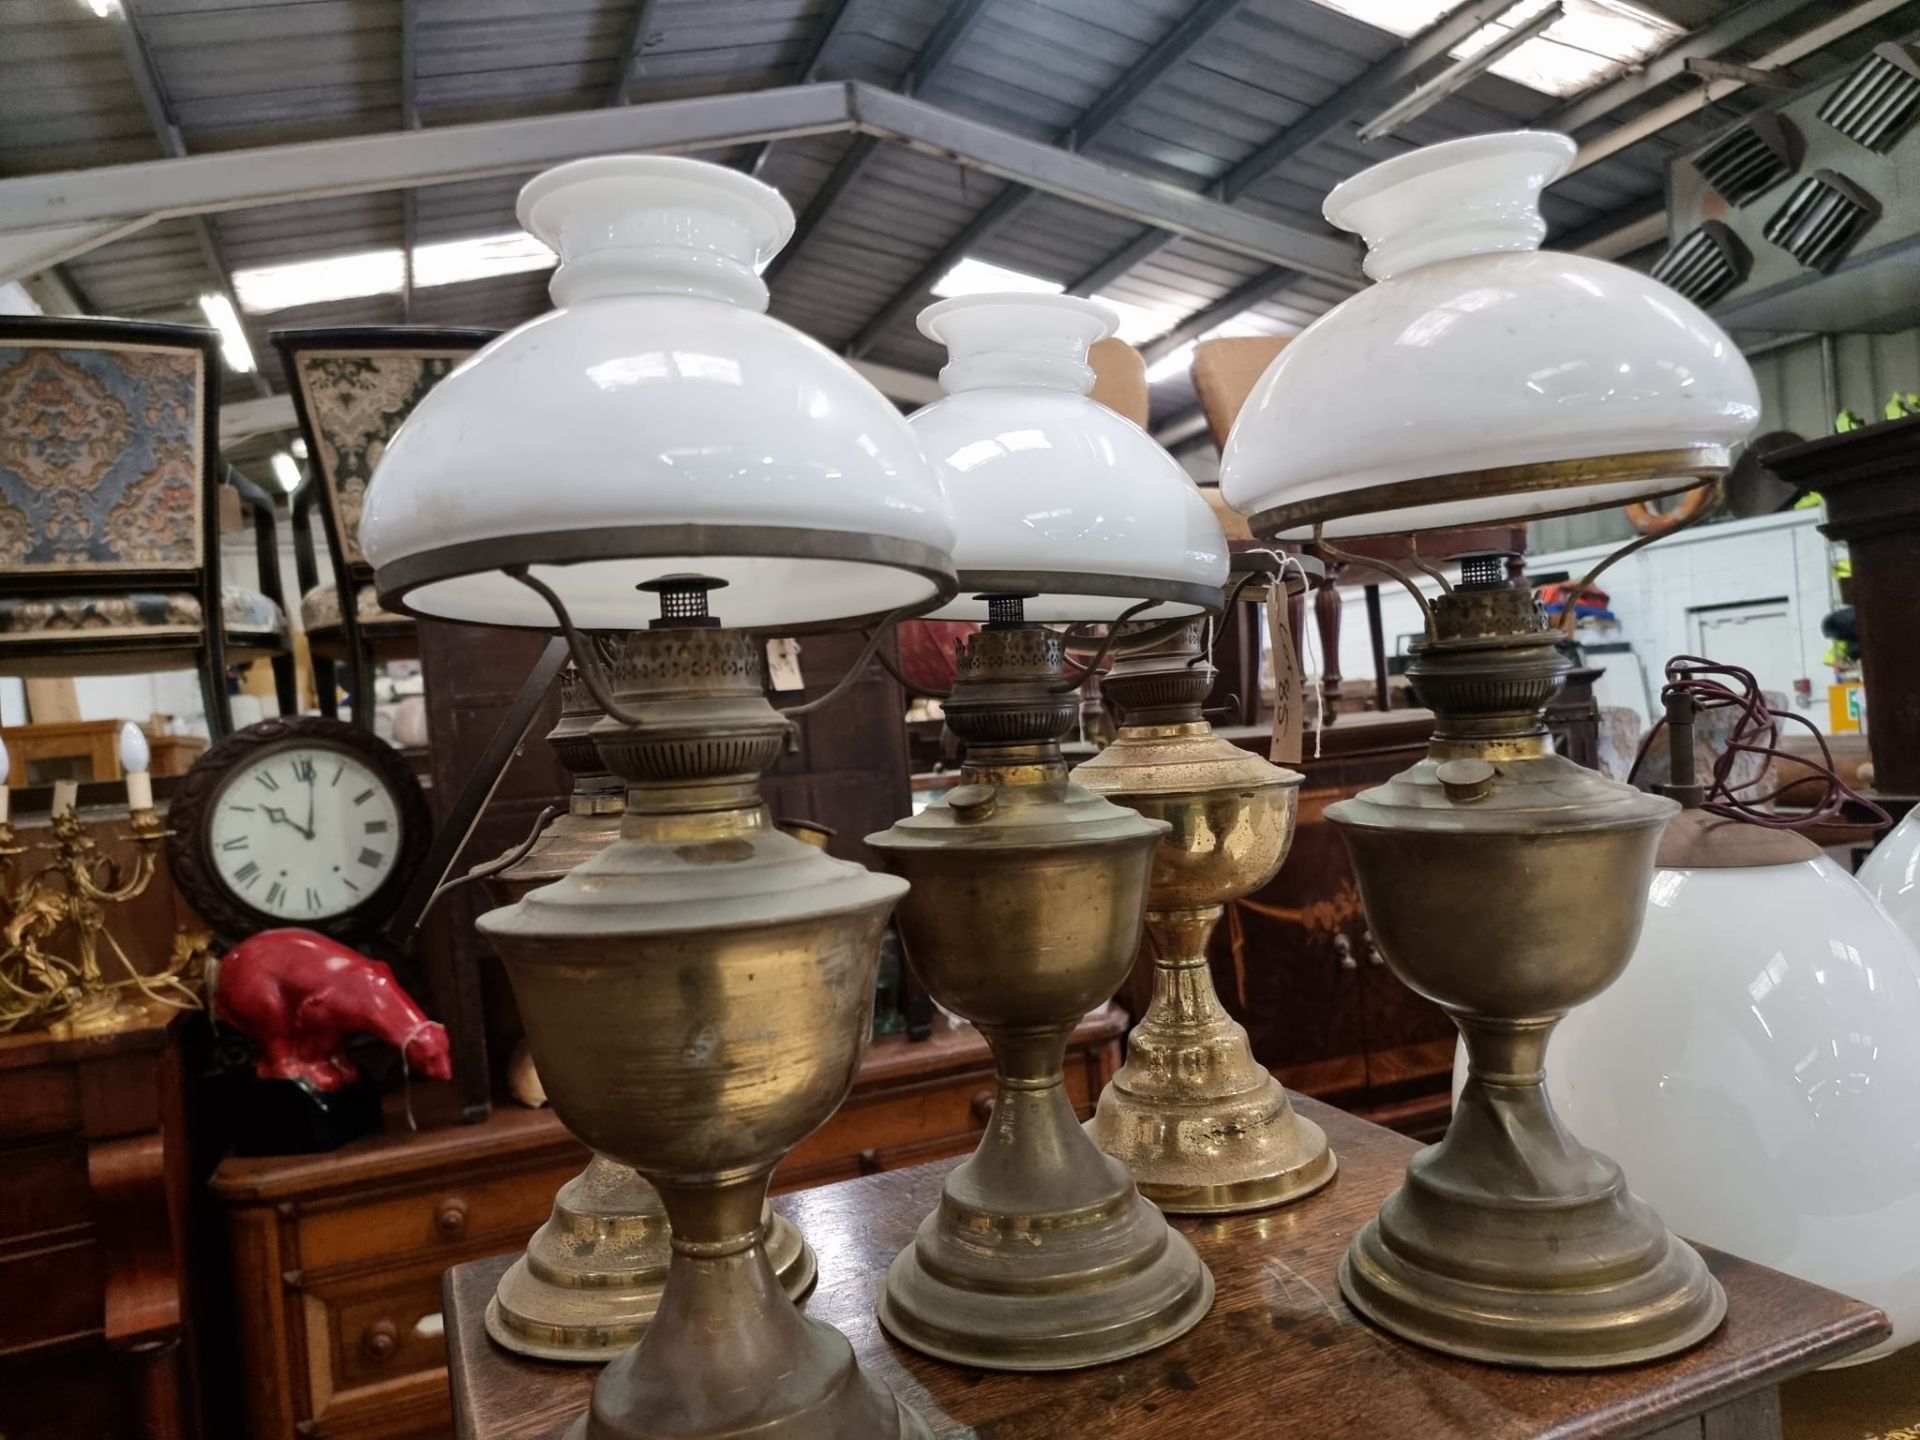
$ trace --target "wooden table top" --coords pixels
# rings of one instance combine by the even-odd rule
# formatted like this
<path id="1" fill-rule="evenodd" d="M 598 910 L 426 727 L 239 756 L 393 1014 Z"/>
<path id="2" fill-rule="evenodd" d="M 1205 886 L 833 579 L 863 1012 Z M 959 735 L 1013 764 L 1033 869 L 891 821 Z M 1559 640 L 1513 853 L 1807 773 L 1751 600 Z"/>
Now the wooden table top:
<path id="1" fill-rule="evenodd" d="M 1884 1316 L 1865 1304 L 1716 1251 L 1704 1252 L 1729 1296 L 1729 1319 L 1704 1345 L 1670 1360 L 1610 1372 L 1550 1375 L 1456 1361 L 1398 1341 L 1360 1321 L 1337 1292 L 1336 1267 L 1353 1233 L 1398 1183 L 1414 1142 L 1297 1096 L 1300 1110 L 1326 1128 L 1342 1166 L 1332 1185 L 1296 1205 L 1254 1215 L 1179 1221 L 1215 1274 L 1218 1295 L 1211 1313 L 1188 1335 L 1143 1357 L 1078 1372 L 1033 1376 L 972 1371 L 922 1357 L 888 1340 L 875 1319 L 872 1300 L 885 1268 L 937 1200 L 948 1161 L 794 1193 L 775 1201 L 819 1252 L 821 1281 L 807 1312 L 846 1332 L 864 1364 L 923 1414 L 943 1440 L 1143 1440 L 1182 1436 L 1418 1437 L 1422 1440 L 1615 1440 L 1643 1436 L 1872 1344 L 1888 1333 Z M 586 1406 L 594 1370 L 524 1360 L 494 1347 L 483 1332 L 482 1310 L 510 1256 L 449 1270 L 447 1323 L 455 1404 L 462 1440 L 547 1440 Z"/>

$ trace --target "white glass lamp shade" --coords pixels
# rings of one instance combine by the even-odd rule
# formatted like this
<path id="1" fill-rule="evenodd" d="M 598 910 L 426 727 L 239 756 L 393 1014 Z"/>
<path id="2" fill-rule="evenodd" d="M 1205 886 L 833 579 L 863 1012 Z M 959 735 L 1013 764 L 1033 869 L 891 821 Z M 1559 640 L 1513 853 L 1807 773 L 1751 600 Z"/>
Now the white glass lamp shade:
<path id="1" fill-rule="evenodd" d="M 1920 947 L 1920 809 L 1911 810 L 1893 830 L 1882 839 L 1858 871 L 1859 882 L 1885 910 L 1908 938 Z"/>
<path id="2" fill-rule="evenodd" d="M 1497 523 L 1616 504 L 1680 489 L 1723 470 L 1759 418 L 1758 393 L 1749 366 L 1727 335 L 1696 306 L 1648 276 L 1599 259 L 1538 249 L 1545 234 L 1538 195 L 1571 164 L 1576 146 L 1562 134 L 1515 131 L 1444 142 L 1379 164 L 1333 189 L 1324 205 L 1329 222 L 1366 238 L 1365 272 L 1377 282 L 1326 313 L 1283 349 L 1251 391 L 1222 453 L 1223 498 L 1264 536 L 1301 538 L 1319 521 L 1329 536 L 1384 534 Z"/>
<path id="3" fill-rule="evenodd" d="M 756 272 L 791 236 L 793 213 L 775 190 L 727 168 L 678 158 L 621 156 L 576 161 L 535 177 L 519 195 L 519 221 L 561 256 L 550 290 L 558 308 L 506 334 L 469 359 L 428 394 L 391 441 L 369 488 L 359 534 L 384 599 L 414 613 L 494 624 L 552 628 L 548 605 L 502 569 L 522 564 L 561 595 L 576 622 L 587 629 L 638 629 L 659 615 L 659 600 L 636 585 L 685 572 L 726 581 L 709 601 L 728 626 L 798 631 L 860 621 L 905 607 L 928 608 L 952 592 L 950 514 L 937 480 L 899 411 L 840 357 L 764 312 L 768 291 Z"/>
<path id="4" fill-rule="evenodd" d="M 1076 297 L 1011 293 L 955 297 L 922 311 L 919 328 L 950 352 L 940 380 L 946 396 L 915 413 L 908 421 L 936 468 L 954 509 L 959 594 L 935 614 L 943 619 L 986 620 L 988 593 L 1024 593 L 1026 619 L 1049 622 L 1108 621 L 1147 599 L 1158 602 L 1137 617 L 1150 620 L 1220 608 L 1229 554 L 1220 526 L 1193 481 L 1168 452 L 1132 422 L 1090 398 L 1089 346 L 1113 332 L 1118 320 L 1105 306 Z"/>
<path id="5" fill-rule="evenodd" d="M 1855 1359 L 1875 1359 L 1920 1337 L 1920 955 L 1855 879 L 1822 854 L 1790 865 L 1656 870 L 1639 946 L 1621 979 L 1561 1022 L 1547 1051 L 1548 1082 L 1556 1110 L 1581 1140 L 1622 1163 L 1634 1189 L 1680 1234 L 1882 1307 L 1894 1325 L 1891 1340 Z"/>

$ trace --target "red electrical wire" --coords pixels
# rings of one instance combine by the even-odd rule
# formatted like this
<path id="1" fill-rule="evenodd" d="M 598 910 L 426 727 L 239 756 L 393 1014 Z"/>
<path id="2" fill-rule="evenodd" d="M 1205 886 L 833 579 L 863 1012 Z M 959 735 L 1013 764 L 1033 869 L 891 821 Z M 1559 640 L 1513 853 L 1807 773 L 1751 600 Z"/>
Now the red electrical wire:
<path id="1" fill-rule="evenodd" d="M 1843 819 L 1849 800 L 1865 808 L 1874 818 L 1860 827 L 1877 831 L 1893 824 L 1885 810 L 1850 787 L 1838 774 L 1824 735 L 1804 716 L 1767 707 L 1756 678 L 1749 670 L 1692 656 L 1678 656 L 1668 662 L 1662 701 L 1675 694 L 1688 696 L 1697 714 L 1729 709 L 1737 712 L 1726 746 L 1714 759 L 1701 809 L 1717 816 L 1774 829 L 1799 829 Z M 1765 779 L 1767 766 L 1781 759 L 1793 759 L 1826 783 L 1819 803 L 1806 810 L 1783 814 L 1764 808 L 1788 790 L 1806 782 L 1798 779 L 1756 797 L 1749 793 Z M 1779 749 L 1781 721 L 1803 725 L 1820 747 L 1820 763 Z M 1754 779 L 1735 786 L 1730 777 L 1742 756 L 1758 756 L 1762 770 Z M 1643 740 L 1629 774 L 1630 783 L 1647 756 L 1653 741 L 1667 723 L 1663 714 Z"/>

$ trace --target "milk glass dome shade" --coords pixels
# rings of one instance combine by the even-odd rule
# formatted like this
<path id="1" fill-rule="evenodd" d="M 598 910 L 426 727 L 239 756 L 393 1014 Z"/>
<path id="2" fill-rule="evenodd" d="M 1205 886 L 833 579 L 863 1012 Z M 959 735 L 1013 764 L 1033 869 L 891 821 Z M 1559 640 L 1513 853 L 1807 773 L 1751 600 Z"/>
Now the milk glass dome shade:
<path id="1" fill-rule="evenodd" d="M 1857 1358 L 1872 1359 L 1920 1338 L 1920 1037 L 1920 955 L 1854 878 L 1804 841 L 1804 858 L 1789 863 L 1656 869 L 1639 945 L 1621 980 L 1562 1021 L 1546 1057 L 1556 1109 L 1572 1131 L 1625 1166 L 1633 1187 L 1679 1233 L 1882 1307 L 1894 1324 L 1892 1340 Z"/>
<path id="2" fill-rule="evenodd" d="M 1908 812 L 1895 829 L 1881 840 L 1861 866 L 1858 875 L 1859 882 L 1885 910 L 1909 939 L 1920 945 L 1920 808 Z"/>
<path id="3" fill-rule="evenodd" d="M 1757 389 L 1745 360 L 1725 333 L 1693 304 L 1646 275 L 1594 258 L 1539 249 L 1546 229 L 1538 204 L 1542 189 L 1567 171 L 1577 147 L 1564 135 L 1516 131 L 1445 142 L 1383 162 L 1333 189 L 1323 208 L 1329 222 L 1366 238 L 1365 272 L 1377 282 L 1320 317 L 1280 353 L 1251 392 L 1222 454 L 1222 496 L 1264 536 L 1302 538 L 1319 522 L 1329 536 L 1384 534 L 1495 523 L 1618 504 L 1682 489 L 1721 472 L 1759 417 Z"/>
<path id="4" fill-rule="evenodd" d="M 1088 346 L 1112 333 L 1117 318 L 1097 302 L 1060 295 L 990 294 L 952 298 L 927 308 L 918 319 L 922 332 L 946 346 L 950 357 L 939 378 L 947 395 L 909 417 L 912 428 L 937 470 L 954 510 L 959 594 L 936 614 L 947 619 L 986 620 L 986 594 L 1024 594 L 1026 619 L 1047 622 L 1108 621 L 1143 601 L 1157 601 L 1137 618 L 1152 619 L 1219 609 L 1228 569 L 1227 545 L 1217 521 L 1192 480 L 1168 452 L 1137 426 L 1092 398 Z"/>
<path id="5" fill-rule="evenodd" d="M 636 630 L 658 616 L 660 599 L 635 587 L 670 575 L 695 574 L 726 582 L 709 600 L 726 626 L 803 631 L 931 607 L 953 592 L 951 519 L 939 483 L 898 410 L 842 359 L 764 312 L 768 291 L 756 272 L 792 234 L 793 212 L 775 190 L 725 167 L 676 158 L 624 156 L 577 161 L 537 176 L 519 195 L 520 223 L 561 256 L 550 290 L 558 308 L 500 337 L 437 385 L 398 431 L 372 478 L 360 533 L 383 599 L 419 615 L 551 629 L 552 610 L 502 568 L 522 564 L 558 593 L 583 628 Z"/>

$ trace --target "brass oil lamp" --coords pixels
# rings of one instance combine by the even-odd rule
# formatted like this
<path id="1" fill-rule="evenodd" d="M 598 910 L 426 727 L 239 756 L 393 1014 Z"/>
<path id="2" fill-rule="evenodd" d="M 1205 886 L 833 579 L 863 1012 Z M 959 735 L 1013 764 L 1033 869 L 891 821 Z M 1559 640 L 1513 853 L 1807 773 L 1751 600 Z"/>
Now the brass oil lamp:
<path id="1" fill-rule="evenodd" d="M 1073 771 L 1076 782 L 1171 828 L 1155 850 L 1147 901 L 1145 949 L 1153 964 L 1153 1000 L 1129 1037 L 1126 1061 L 1100 1096 L 1089 1130 L 1102 1150 L 1128 1165 L 1142 1193 L 1169 1213 L 1222 1213 L 1271 1207 L 1307 1195 L 1332 1180 L 1337 1164 L 1321 1129 L 1295 1113 L 1282 1086 L 1252 1055 L 1246 1031 L 1225 1012 L 1215 991 L 1207 956 L 1207 944 L 1227 902 L 1260 888 L 1278 872 L 1292 841 L 1301 778 L 1214 735 L 1201 710 L 1215 678 L 1203 645 L 1204 621 L 1195 618 L 1138 647 L 1125 646 L 1104 679 L 1103 694 L 1121 710 L 1114 744 Z"/>
<path id="2" fill-rule="evenodd" d="M 949 1174 L 940 1204 L 888 1270 L 878 1316 L 895 1339 L 940 1358 L 984 1368 L 1049 1370 L 1103 1363 L 1164 1344 L 1196 1324 L 1211 1304 L 1213 1281 L 1192 1247 L 1139 1192 L 1125 1166 L 1096 1148 L 1080 1124 L 1064 1089 L 1067 1040 L 1083 1015 L 1113 996 L 1132 967 L 1156 849 L 1169 827 L 1104 799 L 1070 779 L 1059 746 L 1079 712 L 1060 634 L 1022 620 L 1019 597 L 995 597 L 990 622 L 964 645 L 945 713 L 948 726 L 967 746 L 960 783 L 926 810 L 867 840 L 889 867 L 912 883 L 897 918 L 909 964 L 937 1002 L 978 1026 L 994 1050 L 997 1090 L 988 1130 L 975 1154 Z"/>
<path id="3" fill-rule="evenodd" d="M 590 732 L 602 766 L 626 786 L 619 836 L 565 875 L 479 921 L 511 978 L 536 1065 L 561 1121 L 597 1154 L 637 1172 L 656 1191 L 671 1228 L 665 1284 L 642 1338 L 606 1365 L 573 1440 L 892 1440 L 929 1435 L 926 1425 L 860 1369 L 844 1336 L 799 1314 L 768 1258 L 766 1189 L 780 1157 L 831 1115 L 851 1087 L 870 1032 L 882 929 L 905 884 L 834 858 L 773 825 L 758 777 L 782 752 L 796 715 L 837 695 L 779 713 L 766 700 L 765 638 L 861 628 L 932 610 L 954 594 L 951 506 L 900 412 L 845 362 L 765 312 L 769 293 L 758 272 L 792 235 L 794 215 L 775 190 L 725 167 L 675 157 L 620 155 L 577 160 L 533 178 L 518 197 L 520 223 L 561 257 L 549 288 L 557 308 L 498 338 L 433 388 L 394 436 L 368 489 L 360 534 L 384 603 L 417 615 L 566 633 L 572 657 L 603 715 Z M 725 628 L 705 598 L 725 586 Z"/>
<path id="4" fill-rule="evenodd" d="M 504 1273 L 484 1316 L 489 1335 L 501 1346 L 532 1357 L 565 1362 L 603 1363 L 638 1340 L 657 1309 L 671 1259 L 670 1226 L 658 1192 L 631 1167 L 596 1153 L 585 1169 L 558 1191 L 551 1217 L 535 1232 L 522 1256 Z M 561 715 L 547 742 L 574 780 L 566 813 L 554 818 L 522 858 L 489 878 L 489 890 L 498 905 L 512 905 L 540 887 L 556 882 L 618 839 L 626 806 L 625 785 L 601 763 L 590 732 L 603 715 L 574 666 L 570 664 L 561 674 Z M 791 1223 L 767 1210 L 767 1257 L 782 1288 L 798 1303 L 810 1293 L 817 1275 L 815 1256 Z"/>
<path id="5" fill-rule="evenodd" d="M 667 1221 L 670 1256 L 657 1307 L 640 1341 L 608 1364 L 569 1440 L 638 1440 L 642 1437 L 761 1435 L 788 1440 L 927 1436 L 926 1425 L 862 1372 L 839 1332 L 801 1316 L 770 1261 L 766 1193 L 778 1159 L 831 1115 L 851 1087 L 871 1026 L 881 933 L 905 884 L 835 858 L 776 827 L 759 792 L 758 775 L 780 756 L 791 721 L 767 703 L 763 641 L 752 633 L 704 625 L 703 581 L 663 581 L 668 619 L 612 641 L 605 710 L 591 733 L 600 757 L 628 788 L 619 837 L 557 881 L 481 918 L 480 927 L 505 961 L 545 1085 L 563 1122 L 601 1157 L 637 1172 L 656 1192 Z"/>
<path id="6" fill-rule="evenodd" d="M 1463 1035 L 1470 1071 L 1445 1139 L 1412 1160 L 1406 1180 L 1356 1238 L 1341 1268 L 1341 1289 L 1360 1312 L 1401 1336 L 1472 1358 L 1556 1369 L 1633 1364 L 1697 1344 L 1721 1322 L 1726 1299 L 1700 1257 L 1630 1192 L 1618 1164 L 1582 1145 L 1555 1117 L 1544 1083 L 1544 1052 L 1556 1022 L 1620 975 L 1635 945 L 1662 831 L 1679 807 L 1588 770 L 1553 752 L 1543 713 L 1570 666 L 1531 591 L 1507 577 L 1507 556 L 1466 557 L 1460 582 L 1433 601 L 1430 634 L 1413 645 L 1407 677 L 1437 718 L 1425 761 L 1326 812 L 1348 845 L 1371 930 L 1396 976 L 1450 1013 Z"/>
<path id="7" fill-rule="evenodd" d="M 1405 1339 L 1476 1361 L 1579 1370 L 1643 1362 L 1698 1344 L 1722 1321 L 1726 1299 L 1701 1258 L 1630 1191 L 1619 1165 L 1582 1145 L 1555 1115 L 1543 1081 L 1543 1055 L 1556 1023 L 1620 975 L 1636 945 L 1662 830 L 1679 807 L 1585 769 L 1555 752 L 1543 715 L 1564 679 L 1576 604 L 1552 627 L 1506 553 L 1465 557 L 1457 584 L 1402 539 L 1435 596 L 1401 573 L 1426 622 L 1406 668 L 1415 695 L 1436 717 L 1426 756 L 1414 767 L 1325 811 L 1346 842 L 1374 941 L 1397 977 L 1448 1012 L 1462 1033 L 1470 1071 L 1444 1140 L 1413 1157 L 1404 1183 L 1353 1240 L 1340 1271 L 1343 1295 L 1365 1317 Z M 1323 207 L 1332 224 L 1365 236 L 1370 286 L 1327 313 L 1282 352 L 1253 388 L 1222 453 L 1222 495 L 1263 539 L 1314 539 L 1330 558 L 1356 560 L 1334 541 L 1503 525 L 1667 495 L 1718 479 L 1759 416 L 1757 389 L 1736 345 L 1701 310 L 1648 276 L 1586 256 L 1543 250 L 1539 194 L 1572 166 L 1578 147 L 1563 134 L 1519 132 L 1468 137 L 1395 157 L 1336 187 Z M 1575 596 L 1644 538 L 1617 551 L 1572 589 Z"/>

